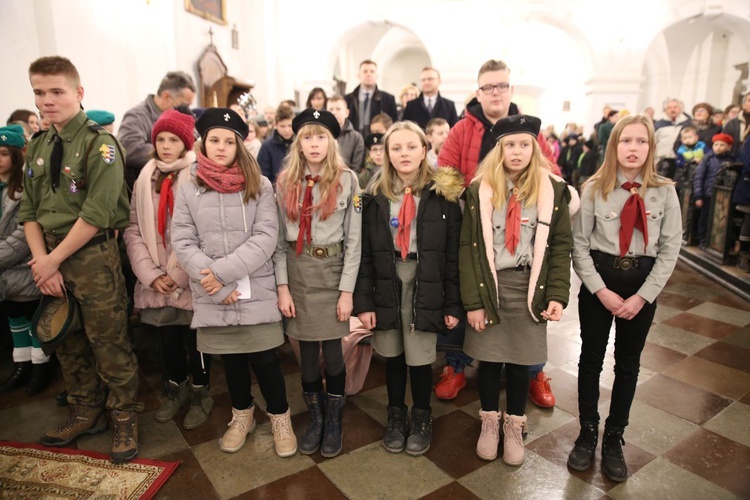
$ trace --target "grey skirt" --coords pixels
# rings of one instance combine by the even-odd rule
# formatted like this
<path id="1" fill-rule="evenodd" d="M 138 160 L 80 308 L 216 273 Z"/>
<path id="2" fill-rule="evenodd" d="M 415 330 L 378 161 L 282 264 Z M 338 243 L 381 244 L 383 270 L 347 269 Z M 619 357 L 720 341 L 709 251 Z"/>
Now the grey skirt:
<path id="1" fill-rule="evenodd" d="M 320 259 L 303 253 L 298 256 L 293 248 L 287 249 L 288 283 L 296 311 L 296 317 L 289 319 L 286 332 L 289 337 L 303 341 L 318 341 L 339 339 L 349 334 L 349 321 L 340 322 L 337 317 L 336 308 L 341 293 L 338 289 L 343 269 L 343 254 Z"/>
<path id="2" fill-rule="evenodd" d="M 235 354 L 261 352 L 280 346 L 284 341 L 282 322 L 255 325 L 237 325 L 221 327 L 201 327 L 197 329 L 197 351 L 208 354 Z"/>
<path id="3" fill-rule="evenodd" d="M 529 280 L 529 271 L 518 271 L 514 269 L 498 271 L 500 305 L 499 310 L 500 323 L 479 332 L 467 326 L 464 347 L 466 354 L 481 361 L 509 363 L 528 366 L 545 363 L 547 359 L 547 332 L 545 323 L 536 323 L 531 317 L 527 303 Z"/>

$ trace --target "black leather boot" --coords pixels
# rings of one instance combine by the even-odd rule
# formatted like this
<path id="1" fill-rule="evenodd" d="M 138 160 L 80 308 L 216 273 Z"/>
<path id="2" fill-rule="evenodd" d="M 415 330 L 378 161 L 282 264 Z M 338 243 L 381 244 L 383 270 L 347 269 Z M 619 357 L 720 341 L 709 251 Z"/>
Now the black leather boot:
<path id="1" fill-rule="evenodd" d="M 567 465 L 573 469 L 580 471 L 585 471 L 591 466 L 598 442 L 598 424 L 591 422 L 583 422 L 581 425 L 581 430 L 573 448 L 569 455 Z"/>
<path id="2" fill-rule="evenodd" d="M 30 379 L 32 370 L 31 361 L 25 362 L 15 363 L 13 371 L 10 376 L 0 388 L 0 394 L 10 393 L 24 386 Z"/>
<path id="3" fill-rule="evenodd" d="M 321 448 L 321 454 L 323 457 L 330 458 L 337 456 L 341 451 L 342 447 L 343 430 L 342 425 L 342 413 L 346 400 L 346 395 L 336 395 L 328 394 L 325 405 L 325 410 L 324 433 Z"/>
<path id="4" fill-rule="evenodd" d="M 410 434 L 407 440 L 406 451 L 408 455 L 417 456 L 425 453 L 430 449 L 432 430 L 432 423 L 431 410 L 413 408 Z"/>
<path id="5" fill-rule="evenodd" d="M 324 422 L 324 392 L 303 392 L 303 397 L 309 411 L 310 417 L 310 423 L 305 433 L 298 443 L 300 453 L 307 455 L 314 454 L 320 447 L 323 436 Z"/>
<path id="6" fill-rule="evenodd" d="M 386 430 L 383 440 L 384 447 L 388 452 L 395 453 L 399 453 L 404 450 L 409 429 L 408 416 L 408 409 L 405 407 L 401 408 L 393 406 L 387 407 L 388 416 Z"/>
<path id="7" fill-rule="evenodd" d="M 49 386 L 51 378 L 49 363 L 43 363 L 41 364 L 33 364 L 32 367 L 31 378 L 28 384 L 26 385 L 25 390 L 26 395 L 31 396 L 41 393 Z"/>
<path id="8" fill-rule="evenodd" d="M 605 426 L 602 447 L 602 467 L 607 477 L 612 481 L 621 482 L 627 479 L 628 473 L 627 466 L 625 462 L 622 447 L 625 443 L 623 437 L 624 427 Z"/>

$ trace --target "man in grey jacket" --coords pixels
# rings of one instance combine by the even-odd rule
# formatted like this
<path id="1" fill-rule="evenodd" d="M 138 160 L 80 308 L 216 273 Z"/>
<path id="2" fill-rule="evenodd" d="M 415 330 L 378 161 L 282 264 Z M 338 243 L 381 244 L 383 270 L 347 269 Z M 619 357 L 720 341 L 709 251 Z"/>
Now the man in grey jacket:
<path id="1" fill-rule="evenodd" d="M 337 139 L 339 146 L 340 153 L 348 167 L 358 173 L 363 169 L 365 151 L 364 140 L 361 134 L 355 130 L 352 124 L 348 119 L 349 111 L 346 101 L 343 96 L 337 95 L 329 98 L 327 105 L 327 109 L 335 116 L 339 123 L 341 129 L 341 133 Z"/>
<path id="2" fill-rule="evenodd" d="M 118 139 L 126 151 L 126 168 L 125 177 L 130 192 L 142 168 L 150 159 L 154 148 L 151 142 L 151 133 L 152 127 L 163 111 L 182 105 L 190 106 L 195 98 L 196 87 L 192 77 L 187 73 L 180 71 L 168 72 L 162 80 L 156 94 L 149 94 L 145 100 L 125 113 L 118 132 Z"/>

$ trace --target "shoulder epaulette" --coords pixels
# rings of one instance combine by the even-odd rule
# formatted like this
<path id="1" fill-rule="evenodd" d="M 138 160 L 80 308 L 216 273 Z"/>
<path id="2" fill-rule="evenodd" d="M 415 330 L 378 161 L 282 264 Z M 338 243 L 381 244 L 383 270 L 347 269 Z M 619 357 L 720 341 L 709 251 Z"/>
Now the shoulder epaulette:
<path id="1" fill-rule="evenodd" d="M 42 130 L 40 129 L 31 136 L 31 140 L 33 140 L 47 132 L 46 130 Z"/>
<path id="2" fill-rule="evenodd" d="M 89 120 L 87 123 L 87 127 L 91 130 L 96 132 L 102 135 L 109 135 L 109 132 L 106 130 L 100 125 L 93 121 Z"/>

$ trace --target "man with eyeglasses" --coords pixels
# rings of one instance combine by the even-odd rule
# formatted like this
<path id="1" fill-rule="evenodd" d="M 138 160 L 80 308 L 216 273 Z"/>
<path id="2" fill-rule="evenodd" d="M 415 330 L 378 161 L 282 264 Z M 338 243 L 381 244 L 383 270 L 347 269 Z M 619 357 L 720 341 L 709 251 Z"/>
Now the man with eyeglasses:
<path id="1" fill-rule="evenodd" d="M 510 70 L 503 61 L 489 60 L 482 65 L 478 74 L 478 87 L 476 91 L 476 97 L 469 102 L 465 111 L 465 117 L 453 127 L 440 152 L 438 159 L 438 166 L 449 166 L 457 169 L 463 174 L 466 187 L 470 184 L 475 174 L 478 164 L 495 145 L 490 132 L 493 125 L 499 120 L 513 114 L 518 114 L 518 109 L 511 101 L 514 92 L 509 79 Z M 544 154 L 554 166 L 555 163 L 552 152 L 541 132 L 538 137 L 538 143 Z"/>
<path id="2" fill-rule="evenodd" d="M 442 118 L 446 120 L 451 128 L 458 120 L 454 102 L 441 96 L 439 92 L 439 87 L 441 82 L 440 74 L 435 68 L 429 67 L 424 67 L 420 74 L 420 80 L 422 92 L 418 98 L 408 102 L 402 118 L 404 121 L 409 120 L 415 122 L 425 131 L 427 124 L 432 118 Z"/>
<path id="3" fill-rule="evenodd" d="M 440 151 L 438 158 L 438 167 L 453 167 L 463 173 L 465 186 L 470 184 L 481 161 L 495 145 L 490 130 L 497 121 L 510 115 L 518 114 L 518 108 L 512 103 L 513 89 L 509 77 L 510 70 L 503 61 L 489 60 L 482 65 L 478 74 L 478 86 L 475 97 L 467 105 L 464 118 L 457 122 L 451 130 Z M 443 370 L 440 381 L 435 388 L 437 399 L 454 399 L 466 384 L 464 368 L 474 360 L 464 353 L 448 351 L 446 355 L 447 366 Z M 530 367 L 530 399 L 536 405 L 545 408 L 553 408 L 555 401 L 548 379 L 544 373 L 543 364 Z M 540 131 L 536 139 L 554 174 L 560 174 L 551 149 Z M 443 342 L 451 344 L 462 344 L 463 339 L 458 334 Z M 464 331 L 460 326 L 456 330 Z"/>

